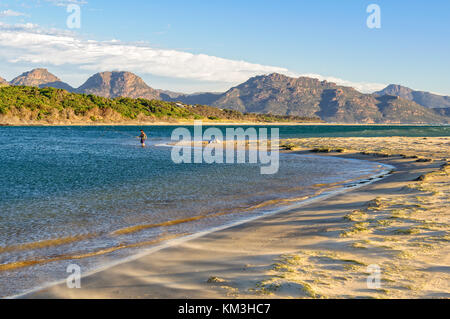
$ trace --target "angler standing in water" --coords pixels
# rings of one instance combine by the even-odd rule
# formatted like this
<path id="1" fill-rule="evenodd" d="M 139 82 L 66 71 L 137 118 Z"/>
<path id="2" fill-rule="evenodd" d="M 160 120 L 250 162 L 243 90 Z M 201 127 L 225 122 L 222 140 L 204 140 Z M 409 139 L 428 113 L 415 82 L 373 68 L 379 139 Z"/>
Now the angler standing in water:
<path id="1" fill-rule="evenodd" d="M 141 133 L 140 136 L 139 136 L 142 147 L 145 147 L 145 142 L 147 138 L 147 136 L 143 130 L 140 130 Z"/>

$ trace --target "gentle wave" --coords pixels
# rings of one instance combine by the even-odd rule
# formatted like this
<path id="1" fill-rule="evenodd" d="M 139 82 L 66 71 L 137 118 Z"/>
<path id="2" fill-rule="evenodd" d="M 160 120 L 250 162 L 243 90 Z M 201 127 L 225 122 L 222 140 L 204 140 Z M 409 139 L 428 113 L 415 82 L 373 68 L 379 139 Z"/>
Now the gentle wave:
<path id="1" fill-rule="evenodd" d="M 110 236 L 120 236 L 133 234 L 150 228 L 154 228 L 172 226 L 201 220 L 201 219 L 218 217 L 223 215 L 255 211 L 264 208 L 273 208 L 294 203 L 299 203 L 318 196 L 324 192 L 329 192 L 338 187 L 350 182 L 355 182 L 355 180 L 346 180 L 342 182 L 317 184 L 311 186 L 318 189 L 313 195 L 290 198 L 283 198 L 264 201 L 249 207 L 241 207 L 219 212 L 195 216 L 192 217 L 151 224 L 141 224 L 122 228 L 109 233 Z M 124 244 L 85 253 L 75 254 L 61 255 L 36 259 L 31 259 L 12 262 L 10 263 L 0 264 L 0 271 L 5 271 L 58 261 L 65 260 L 74 260 L 98 256 L 110 253 L 127 248 L 133 248 L 152 245 L 181 236 L 182 235 L 173 235 L 155 240 L 138 242 L 131 244 Z M 0 253 L 16 251 L 33 250 L 59 246 L 98 237 L 101 234 L 85 234 L 71 237 L 59 238 L 4 247 L 0 247 Z"/>
<path id="2" fill-rule="evenodd" d="M 114 236 L 119 236 L 128 235 L 152 228 L 165 227 L 177 225 L 201 220 L 207 218 L 212 218 L 232 214 L 255 211 L 264 208 L 277 207 L 296 202 L 301 202 L 310 198 L 315 197 L 326 191 L 330 191 L 335 188 L 347 183 L 355 182 L 354 178 L 340 182 L 315 184 L 310 188 L 319 188 L 312 195 L 289 198 L 283 198 L 267 200 L 251 206 L 245 207 L 238 207 L 227 210 L 179 219 L 166 221 L 161 223 L 141 224 L 126 227 L 112 231 L 107 235 Z M 103 235 L 99 233 L 91 233 L 79 235 L 45 240 L 20 244 L 8 246 L 0 247 L 0 253 L 19 251 L 36 250 L 65 245 L 90 239 Z M 65 256 L 60 256 L 53 259 L 49 258 L 45 258 L 37 260 L 19 261 L 12 263 L 0 264 L 0 271 L 29 266 L 40 263 L 67 259 L 71 259 L 69 255 Z M 111 247 L 111 248 L 101 250 L 104 254 L 128 247 L 136 247 L 140 244 L 138 243 L 132 245 Z M 78 255 L 83 257 L 73 258 L 78 259 L 90 257 L 98 255 L 94 252 Z M 368 176 L 361 176 L 362 179 Z M 141 242 L 145 245 L 146 242 Z"/>
<path id="3" fill-rule="evenodd" d="M 157 239 L 149 241 L 142 242 L 130 244 L 124 244 L 104 249 L 102 249 L 82 254 L 66 255 L 62 255 L 51 257 L 38 259 L 34 259 L 26 260 L 3 264 L 0 264 L 0 271 L 7 271 L 36 265 L 49 263 L 57 261 L 68 260 L 77 260 L 92 257 L 103 255 L 127 248 L 134 248 L 153 245 L 157 244 L 163 241 L 169 240 L 188 235 L 188 233 L 183 234 L 170 235 Z"/>
<path id="4" fill-rule="evenodd" d="M 92 238 L 97 236 L 97 234 L 87 234 L 83 235 L 71 236 L 68 237 L 51 239 L 47 240 L 26 243 L 8 246 L 0 247 L 0 253 L 4 253 L 8 252 L 19 251 L 32 250 L 58 246 L 72 243 Z"/>

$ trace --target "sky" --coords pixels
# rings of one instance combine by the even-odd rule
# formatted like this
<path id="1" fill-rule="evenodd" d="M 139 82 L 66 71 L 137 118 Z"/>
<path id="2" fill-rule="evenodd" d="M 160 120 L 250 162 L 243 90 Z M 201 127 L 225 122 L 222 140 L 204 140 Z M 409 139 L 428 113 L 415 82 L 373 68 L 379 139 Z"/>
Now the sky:
<path id="1" fill-rule="evenodd" d="M 120 70 L 133 72 L 142 77 L 151 87 L 186 93 L 211 91 L 222 92 L 245 81 L 252 76 L 276 72 L 296 77 L 309 76 L 354 87 L 363 92 L 374 92 L 392 83 L 450 96 L 450 0 L 372 0 L 368 1 L 350 0 L 257 0 L 137 0 L 117 1 L 95 0 L 0 0 L 0 77 L 10 80 L 23 72 L 39 67 L 44 67 L 72 86 L 78 87 L 95 72 Z M 366 9 L 374 3 L 380 11 L 379 20 L 372 20 L 375 11 Z M 369 28 L 368 19 L 380 27 Z"/>

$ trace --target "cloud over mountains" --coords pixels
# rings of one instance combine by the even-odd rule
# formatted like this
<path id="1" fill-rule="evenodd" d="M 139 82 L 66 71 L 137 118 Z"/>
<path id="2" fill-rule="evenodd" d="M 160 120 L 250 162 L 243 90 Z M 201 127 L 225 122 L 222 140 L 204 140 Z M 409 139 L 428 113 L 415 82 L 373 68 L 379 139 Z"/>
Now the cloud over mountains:
<path id="1" fill-rule="evenodd" d="M 55 66 L 72 65 L 84 70 L 92 71 L 113 70 L 123 70 L 164 77 L 184 79 L 200 81 L 228 83 L 232 85 L 245 81 L 250 77 L 263 74 L 276 73 L 297 77 L 304 74 L 298 74 L 282 67 L 263 65 L 243 61 L 227 59 L 203 54 L 196 54 L 175 50 L 154 48 L 147 44 L 139 43 L 124 43 L 118 40 L 104 41 L 86 40 L 79 37 L 74 32 L 51 29 L 45 29 L 33 24 L 21 24 L 11 25 L 0 23 L 0 58 L 4 59 L 11 63 L 29 63 L 41 66 Z M 361 83 L 356 83 L 314 74 L 305 74 L 312 77 L 329 80 L 339 84 L 352 86 L 364 92 L 374 91 L 384 88 L 385 84 Z"/>
<path id="2" fill-rule="evenodd" d="M 275 72 L 289 74 L 288 70 L 284 68 L 255 64 L 243 61 L 236 61 L 203 54 L 194 54 L 180 51 L 163 49 L 156 49 L 144 44 L 126 44 L 116 40 L 106 41 L 83 40 L 67 33 L 58 34 L 53 31 L 45 33 L 37 26 L 27 24 L 10 27 L 0 24 L 0 44 L 1 50 L 0 55 L 12 63 L 23 62 L 35 63 L 42 65 L 58 65 L 69 64 L 78 65 L 83 69 L 93 71 L 118 68 L 136 72 L 153 74 L 159 76 L 234 83 L 245 80 L 254 75 Z"/>

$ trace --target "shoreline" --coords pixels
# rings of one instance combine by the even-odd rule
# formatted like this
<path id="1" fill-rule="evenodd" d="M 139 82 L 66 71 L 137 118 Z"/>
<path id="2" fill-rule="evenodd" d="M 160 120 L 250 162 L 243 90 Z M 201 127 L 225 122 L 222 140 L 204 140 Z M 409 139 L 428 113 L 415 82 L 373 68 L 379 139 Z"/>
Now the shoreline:
<path id="1" fill-rule="evenodd" d="M 447 162 L 441 162 L 446 158 L 427 150 L 433 157 L 434 161 L 420 161 L 415 157 L 398 154 L 362 154 L 358 151 L 347 151 L 343 154 L 332 153 L 321 155 L 366 160 L 397 166 L 397 172 L 381 180 L 344 193 L 333 196 L 327 200 L 310 203 L 283 213 L 266 216 L 176 244 L 82 278 L 82 289 L 68 289 L 63 285 L 57 285 L 25 295 L 20 298 L 247 298 L 361 298 L 450 297 L 448 261 L 441 258 L 449 255 L 447 216 L 445 209 L 448 205 L 448 188 L 441 188 L 428 196 L 444 199 L 437 202 L 438 209 L 444 209 L 437 216 L 433 209 L 419 208 L 425 205 L 424 199 L 413 205 L 414 214 L 424 218 L 426 223 L 411 227 L 418 219 L 405 214 L 416 197 L 411 186 L 417 184 L 419 192 L 432 192 L 425 189 L 441 185 L 448 186 Z M 376 263 L 383 267 L 383 288 L 368 290 L 364 283 L 367 276 L 366 266 Z M 441 148 L 443 138 L 435 138 L 437 147 Z M 387 221 L 392 222 L 396 228 L 390 230 Z M 311 154 L 304 149 L 293 153 Z M 392 214 L 392 219 L 383 217 L 385 213 Z M 444 218 L 443 222 L 437 222 L 437 218 Z M 419 139 L 410 138 L 416 144 Z M 409 223 L 406 228 L 400 223 Z M 444 156 L 448 152 L 444 145 Z M 364 215 L 376 216 L 368 219 Z"/>
<path id="2" fill-rule="evenodd" d="M 163 122 L 149 122 L 127 123 L 84 123 L 86 122 L 78 123 L 60 123 L 52 124 L 48 123 L 18 124 L 0 124 L 0 127 L 57 127 L 70 126 L 89 127 L 116 126 L 120 127 L 121 126 L 125 127 L 132 126 L 193 126 L 195 121 L 177 122 Z M 260 126 L 264 125 L 273 126 L 277 125 L 284 126 L 307 125 L 324 125 L 324 123 L 316 122 L 272 122 L 218 122 L 205 120 L 201 120 L 204 125 L 216 125 L 220 126 L 233 125 L 253 125 Z"/>
<path id="3" fill-rule="evenodd" d="M 305 126 L 309 125 L 332 126 L 406 126 L 429 127 L 443 127 L 450 126 L 450 124 L 435 124 L 413 123 L 374 123 L 370 124 L 366 123 L 335 123 L 313 122 L 219 122 L 202 120 L 202 125 L 235 126 L 241 125 L 246 126 L 254 125 L 257 126 Z M 193 126 L 195 121 L 179 122 L 163 122 L 150 122 L 128 123 L 87 123 L 85 122 L 75 123 L 18 123 L 10 124 L 6 123 L 0 124 L 0 128 L 3 127 L 62 127 L 66 126 L 81 127 L 91 127 L 114 126 L 120 127 L 137 126 Z"/>
<path id="4" fill-rule="evenodd" d="M 83 278 L 88 277 L 125 263 L 131 262 L 150 255 L 161 250 L 173 247 L 195 239 L 201 238 L 210 234 L 231 228 L 288 211 L 306 206 L 313 203 L 319 202 L 338 195 L 349 192 L 381 180 L 391 174 L 395 171 L 395 167 L 387 164 L 378 163 L 383 167 L 372 175 L 361 175 L 361 177 L 350 182 L 341 182 L 340 186 L 336 189 L 331 188 L 312 196 L 289 205 L 273 209 L 267 212 L 261 213 L 255 216 L 244 218 L 218 226 L 196 233 L 168 240 L 162 243 L 146 249 L 134 255 L 106 264 L 83 275 Z M 26 298 L 31 295 L 56 286 L 64 286 L 66 280 L 61 280 L 48 283 L 16 295 L 6 297 L 7 299 Z M 319 155 L 309 154 L 302 154 L 305 156 L 320 157 Z M 359 159 L 345 158 L 348 160 L 360 161 Z M 170 145 L 161 145 L 165 147 Z"/>

